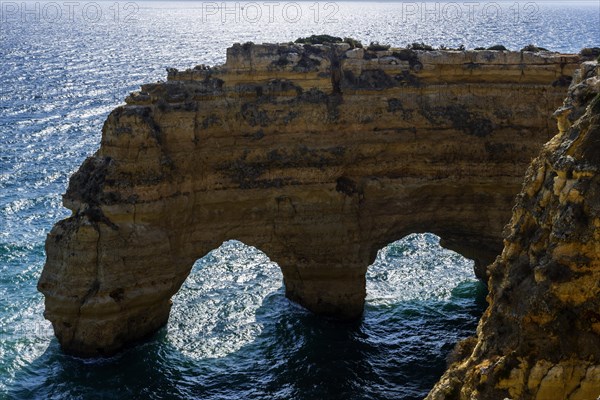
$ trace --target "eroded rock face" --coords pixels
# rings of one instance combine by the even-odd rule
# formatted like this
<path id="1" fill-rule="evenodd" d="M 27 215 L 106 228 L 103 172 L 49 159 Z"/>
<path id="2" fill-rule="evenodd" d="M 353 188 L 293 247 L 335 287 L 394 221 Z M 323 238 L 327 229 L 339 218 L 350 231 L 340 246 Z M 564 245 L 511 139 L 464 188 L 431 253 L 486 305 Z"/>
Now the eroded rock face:
<path id="1" fill-rule="evenodd" d="M 600 396 L 600 84 L 597 62 L 584 63 L 577 75 L 563 106 L 556 112 L 561 132 L 545 145 L 540 155 L 531 164 L 506 233 L 503 252 L 490 268 L 489 295 L 490 305 L 479 325 L 477 339 L 469 339 L 458 346 L 465 357 L 454 362 L 426 399 L 536 399 L 593 400 Z"/>
<path id="2" fill-rule="evenodd" d="M 226 64 L 217 68 L 200 67 L 184 72 L 169 70 L 168 82 L 145 85 L 111 113 L 103 128 L 101 147 L 72 178 L 63 202 L 74 215 L 56 224 L 46 240 L 47 261 L 38 286 L 46 298 L 46 313 L 64 350 L 84 356 L 110 353 L 151 333 L 167 322 L 171 296 L 178 290 L 196 260 L 228 239 L 237 239 L 264 251 L 282 267 L 287 296 L 317 313 L 342 318 L 357 318 L 362 312 L 365 295 L 365 271 L 380 248 L 413 232 L 432 232 L 442 237 L 444 245 L 476 260 L 480 277 L 502 248 L 501 233 L 530 160 L 557 129 L 549 117 L 566 95 L 564 85 L 580 62 L 576 55 L 490 51 L 425 52 L 402 49 L 373 52 L 342 45 L 246 45 L 228 48 Z"/>

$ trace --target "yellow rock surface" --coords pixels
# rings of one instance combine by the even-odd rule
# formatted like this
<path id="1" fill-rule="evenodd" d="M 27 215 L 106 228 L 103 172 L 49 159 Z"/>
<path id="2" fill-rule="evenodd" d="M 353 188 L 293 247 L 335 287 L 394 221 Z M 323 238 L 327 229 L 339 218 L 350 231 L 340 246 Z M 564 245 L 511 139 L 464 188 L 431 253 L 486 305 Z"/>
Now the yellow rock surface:
<path id="1" fill-rule="evenodd" d="M 560 133 L 550 140 L 530 166 L 505 236 L 505 246 L 501 255 L 490 267 L 488 307 L 478 327 L 477 342 L 471 355 L 451 365 L 426 399 L 447 400 L 467 399 L 492 400 L 508 398 L 523 400 L 594 400 L 600 397 L 600 225 L 598 221 L 600 214 L 600 81 L 596 62 L 586 62 L 578 72 L 564 103 L 557 113 Z M 481 367 L 487 363 L 497 367 L 489 369 L 485 380 L 481 381 Z M 503 364 L 491 362 L 501 359 Z"/>
<path id="2" fill-rule="evenodd" d="M 502 228 L 507 222 L 526 167 L 547 140 L 557 132 L 550 115 L 560 105 L 567 89 L 564 84 L 581 63 L 577 55 L 488 51 L 444 51 L 428 52 L 397 49 L 381 52 L 352 49 L 347 45 L 235 45 L 228 49 L 226 64 L 212 68 L 202 66 L 186 71 L 169 70 L 167 82 L 144 85 L 111 113 L 103 127 L 101 147 L 73 176 L 63 202 L 74 214 L 54 227 L 46 241 L 47 261 L 38 285 L 46 301 L 46 315 L 65 351 L 83 356 L 110 354 L 152 333 L 167 321 L 171 298 L 184 281 L 195 261 L 231 238 L 258 247 L 282 267 L 287 296 L 315 312 L 340 318 L 358 318 L 363 311 L 366 269 L 382 246 L 413 232 L 433 232 L 441 237 L 443 245 L 476 260 L 478 276 L 486 280 L 486 267 L 502 250 Z M 573 186 L 564 199 L 586 194 Z M 539 177 L 541 188 L 552 167 Z"/>

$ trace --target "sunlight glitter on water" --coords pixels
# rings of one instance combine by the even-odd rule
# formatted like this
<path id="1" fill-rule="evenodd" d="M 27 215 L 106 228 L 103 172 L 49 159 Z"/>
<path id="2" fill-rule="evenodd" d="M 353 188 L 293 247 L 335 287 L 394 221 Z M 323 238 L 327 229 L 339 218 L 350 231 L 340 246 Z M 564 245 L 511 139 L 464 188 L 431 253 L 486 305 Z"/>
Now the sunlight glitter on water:
<path id="1" fill-rule="evenodd" d="M 266 255 L 254 248 L 237 241 L 229 241 L 197 262 L 194 266 L 191 274 L 173 300 L 174 304 L 168 326 L 168 339 L 175 347 L 188 357 L 199 358 L 223 357 L 238 350 L 243 346 L 253 341 L 262 331 L 262 325 L 256 322 L 255 314 L 265 297 L 282 287 L 282 276 L 279 267 L 268 259 Z"/>
<path id="2" fill-rule="evenodd" d="M 262 331 L 262 324 L 256 321 L 255 315 L 263 300 L 271 294 L 282 290 L 282 276 L 279 267 L 259 250 L 237 241 L 229 241 L 200 260 L 195 264 L 190 275 L 173 300 L 174 304 L 169 322 L 167 337 L 171 344 L 188 357 L 199 359 L 224 357 L 236 351 L 254 340 Z M 451 251 L 439 247 L 439 238 L 431 234 L 413 234 L 382 249 L 373 265 L 369 267 L 367 278 L 367 304 L 372 307 L 392 305 L 405 301 L 449 300 L 454 289 L 464 282 L 476 284 L 472 262 Z"/>
<path id="3" fill-rule="evenodd" d="M 472 334 L 485 303 L 483 287 L 472 279 L 471 262 L 437 247 L 434 236 L 414 236 L 380 250 L 376 263 L 368 269 L 368 295 L 364 318 L 359 325 L 337 325 L 314 316 L 285 299 L 279 268 L 263 254 L 233 241 L 199 261 L 176 297 L 169 325 L 150 341 L 110 359 L 84 361 L 62 354 L 43 316 L 43 298 L 35 289 L 44 261 L 43 243 L 47 232 L 56 221 L 70 214 L 60 203 L 70 175 L 99 147 L 102 125 L 109 112 L 142 84 L 166 79 L 165 67 L 190 68 L 200 63 L 215 64 L 225 62 L 225 49 L 235 42 L 285 42 L 313 34 L 324 33 L 401 46 L 420 40 L 436 45 L 477 47 L 501 43 L 514 50 L 531 43 L 558 51 L 577 52 L 581 47 L 597 45 L 600 30 L 598 2 L 575 8 L 564 2 L 541 3 L 537 20 L 526 23 L 508 19 L 507 8 L 503 18 L 437 23 L 419 18 L 404 21 L 400 12 L 403 3 L 364 3 L 338 2 L 337 22 L 311 18 L 311 3 L 302 3 L 304 20 L 292 24 L 277 18 L 273 23 L 221 23 L 219 18 L 203 22 L 202 5 L 189 2 L 139 2 L 140 10 L 133 21 L 114 20 L 93 24 L 80 19 L 70 23 L 28 23 L 1 20 L 0 37 L 0 244 L 0 398 L 82 398 L 89 397 L 238 399 L 243 398 L 286 399 L 343 398 L 350 399 L 421 399 L 444 369 L 444 357 L 458 339 Z"/>
<path id="4" fill-rule="evenodd" d="M 389 245 L 379 251 L 375 263 L 369 267 L 367 275 L 367 301 L 372 304 L 385 304 L 401 301 L 435 299 L 448 301 L 454 288 L 459 284 L 465 282 L 476 282 L 473 271 L 473 262 L 452 251 L 439 247 L 439 237 L 432 234 L 413 234 Z"/>

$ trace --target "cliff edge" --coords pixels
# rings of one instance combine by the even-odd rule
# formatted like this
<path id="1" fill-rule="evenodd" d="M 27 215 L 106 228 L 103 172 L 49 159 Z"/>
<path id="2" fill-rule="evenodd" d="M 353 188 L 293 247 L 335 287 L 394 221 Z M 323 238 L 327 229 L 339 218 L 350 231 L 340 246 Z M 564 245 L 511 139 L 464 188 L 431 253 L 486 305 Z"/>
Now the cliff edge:
<path id="1" fill-rule="evenodd" d="M 585 62 L 576 75 L 563 106 L 556 111 L 560 132 L 546 144 L 540 154 L 531 164 L 505 235 L 503 252 L 489 269 L 489 306 L 479 325 L 476 338 L 468 339 L 457 346 L 454 362 L 426 399 L 430 400 L 453 399 L 537 399 L 592 400 L 600 397 L 600 80 L 598 62 Z"/>

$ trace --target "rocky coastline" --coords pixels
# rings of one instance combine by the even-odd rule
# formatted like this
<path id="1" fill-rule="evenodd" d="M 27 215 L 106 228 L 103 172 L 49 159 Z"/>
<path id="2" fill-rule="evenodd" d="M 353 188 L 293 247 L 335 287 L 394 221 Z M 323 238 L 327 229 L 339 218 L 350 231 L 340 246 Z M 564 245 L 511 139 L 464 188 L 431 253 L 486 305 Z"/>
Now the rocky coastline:
<path id="1" fill-rule="evenodd" d="M 426 399 L 557 399 L 574 400 L 595 399 L 600 396 L 600 105 L 600 68 L 597 62 L 585 62 L 576 74 L 564 104 L 555 112 L 560 132 L 544 146 L 539 156 L 531 163 L 505 235 L 503 252 L 489 268 L 489 307 L 480 321 L 476 337 L 460 343 L 457 348 L 457 358 Z"/>
<path id="2" fill-rule="evenodd" d="M 46 314 L 64 351 L 81 356 L 107 356 L 153 333 L 167 322 L 173 296 L 184 281 L 195 261 L 230 238 L 258 247 L 282 267 L 287 296 L 315 313 L 341 319 L 358 319 L 364 306 L 366 269 L 380 248 L 413 232 L 433 232 L 442 238 L 442 245 L 475 260 L 477 277 L 490 283 L 489 307 L 480 323 L 477 336 L 459 344 L 449 369 L 427 398 L 432 399 L 541 399 L 561 387 L 565 399 L 587 399 L 600 394 L 599 338 L 600 210 L 598 191 L 598 66 L 575 55 L 542 52 L 388 49 L 357 48 L 351 43 L 325 44 L 246 44 L 229 47 L 226 64 L 216 67 L 201 66 L 185 71 L 169 70 L 167 81 L 144 85 L 110 114 L 103 128 L 101 146 L 72 177 L 63 202 L 73 215 L 55 225 L 46 242 L 47 261 L 37 288 L 45 295 Z"/>

